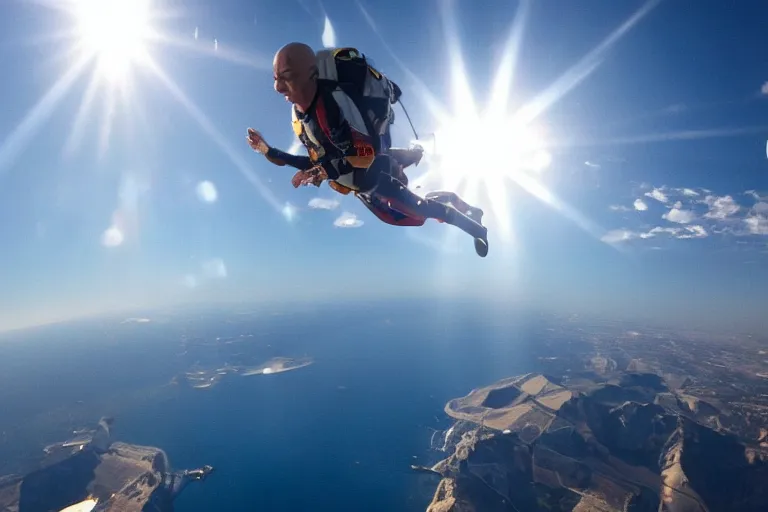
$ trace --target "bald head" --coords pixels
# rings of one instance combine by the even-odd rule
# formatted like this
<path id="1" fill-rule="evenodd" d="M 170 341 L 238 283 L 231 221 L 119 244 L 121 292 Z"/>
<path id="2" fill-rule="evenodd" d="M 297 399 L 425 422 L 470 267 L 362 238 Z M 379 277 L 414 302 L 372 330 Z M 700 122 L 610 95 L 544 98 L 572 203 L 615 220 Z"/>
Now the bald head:
<path id="1" fill-rule="evenodd" d="M 286 100 L 297 105 L 300 109 L 305 110 L 311 103 L 316 91 L 316 76 L 317 68 L 315 51 L 307 45 L 299 42 L 292 42 L 279 49 L 274 56 L 273 69 L 275 83 L 274 87 L 277 92 L 285 96 Z"/>

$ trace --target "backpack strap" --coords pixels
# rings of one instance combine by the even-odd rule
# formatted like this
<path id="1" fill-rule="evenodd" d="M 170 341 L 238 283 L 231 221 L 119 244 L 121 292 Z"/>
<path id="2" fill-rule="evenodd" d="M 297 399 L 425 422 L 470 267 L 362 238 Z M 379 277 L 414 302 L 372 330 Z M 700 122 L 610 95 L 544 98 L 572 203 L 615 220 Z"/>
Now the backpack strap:
<path id="1" fill-rule="evenodd" d="M 369 65 L 364 55 L 355 48 L 347 47 L 332 49 L 327 49 L 317 52 L 318 82 L 331 91 L 340 90 L 348 96 L 360 113 L 376 153 L 381 151 L 382 136 L 379 129 L 375 127 L 368 110 L 378 111 L 376 109 L 369 109 L 364 93 L 369 73 L 377 80 L 386 80 L 391 86 L 389 102 L 394 103 L 399 96 L 400 89 L 375 69 Z"/>
<path id="2" fill-rule="evenodd" d="M 372 121 L 365 108 L 365 103 L 364 99 L 357 89 L 356 85 L 345 82 L 337 82 L 337 87 L 351 98 L 352 101 L 360 113 L 376 154 L 380 153 L 381 145 L 381 138 L 379 133 L 375 128 Z"/>

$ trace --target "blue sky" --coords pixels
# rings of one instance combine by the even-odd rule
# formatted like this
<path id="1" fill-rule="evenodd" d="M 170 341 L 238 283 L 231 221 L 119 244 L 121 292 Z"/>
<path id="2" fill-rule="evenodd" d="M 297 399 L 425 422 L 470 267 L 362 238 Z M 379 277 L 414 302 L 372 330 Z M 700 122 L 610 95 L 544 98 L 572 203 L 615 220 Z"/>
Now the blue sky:
<path id="1" fill-rule="evenodd" d="M 768 331 L 763 312 L 768 290 L 768 65 L 759 52 L 768 42 L 762 23 L 768 11 L 760 2 L 697 2 L 695 8 L 675 2 L 539 1 L 521 5 L 516 2 L 373 2 L 304 0 L 153 2 L 152 28 L 164 38 L 145 43 L 153 64 L 134 60 L 127 80 L 107 81 L 91 61 L 77 74 L 79 31 L 66 0 L 10 1 L 0 21 L 0 61 L 4 70 L 0 144 L 0 330 L 109 311 L 191 302 L 329 300 L 388 297 L 477 297 L 500 303 L 699 326 L 716 324 Z M 491 254 L 478 259 L 468 237 L 449 226 L 430 223 L 421 229 L 382 225 L 353 198 L 336 195 L 327 187 L 293 190 L 288 169 L 272 166 L 244 144 L 247 126 L 261 130 L 269 143 L 287 150 L 294 143 L 288 105 L 272 88 L 271 59 L 275 49 L 294 39 L 313 45 L 357 46 L 406 91 L 403 100 L 423 139 L 434 133 L 443 161 L 430 156 L 410 174 L 422 189 L 452 187 L 486 210 Z M 503 119 L 525 120 L 525 132 L 537 133 L 538 145 L 514 149 L 524 137 L 499 126 Z M 508 91 L 491 100 L 498 69 L 514 70 Z M 395 143 L 406 146 L 413 137 L 398 106 Z M 535 152 L 548 163 L 534 170 L 520 164 L 522 151 Z M 452 128 L 460 141 L 484 153 L 472 162 L 449 134 Z M 77 122 L 93 74 L 99 79 L 89 107 Z M 510 33 L 520 35 L 516 52 L 509 52 Z M 478 108 L 472 109 L 461 85 L 466 83 Z M 462 122 L 475 109 L 480 112 L 477 123 Z M 53 86 L 65 76 L 74 77 L 63 88 Z M 126 22 L 111 31 L 123 33 Z"/>

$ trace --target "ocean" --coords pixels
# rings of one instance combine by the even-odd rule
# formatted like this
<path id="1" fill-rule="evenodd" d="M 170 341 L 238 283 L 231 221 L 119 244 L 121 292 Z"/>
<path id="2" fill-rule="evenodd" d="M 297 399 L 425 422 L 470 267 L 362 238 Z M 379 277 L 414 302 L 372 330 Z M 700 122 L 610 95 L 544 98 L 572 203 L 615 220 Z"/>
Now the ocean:
<path id="1" fill-rule="evenodd" d="M 205 482 L 190 485 L 175 503 L 178 512 L 227 511 L 425 511 L 438 480 L 410 470 L 411 464 L 433 464 L 442 454 L 429 450 L 433 431 L 451 425 L 443 410 L 446 401 L 506 376 L 535 371 L 532 346 L 539 324 L 524 315 L 457 303 L 426 304 L 418 302 L 399 304 L 388 302 L 339 307 L 305 306 L 297 310 L 212 310 L 201 313 L 145 314 L 151 322 L 123 324 L 110 320 L 47 328 L 0 344 L 0 411 L 0 462 L 27 461 L 47 444 L 65 439 L 73 429 L 94 424 L 102 414 L 115 416 L 114 438 L 121 441 L 156 446 L 166 451 L 174 468 L 190 468 L 211 464 L 216 470 Z M 211 367 L 272 357 L 313 357 L 314 364 L 298 370 L 269 375 L 228 376 L 209 389 L 194 389 L 171 383 L 173 377 L 197 364 Z"/>

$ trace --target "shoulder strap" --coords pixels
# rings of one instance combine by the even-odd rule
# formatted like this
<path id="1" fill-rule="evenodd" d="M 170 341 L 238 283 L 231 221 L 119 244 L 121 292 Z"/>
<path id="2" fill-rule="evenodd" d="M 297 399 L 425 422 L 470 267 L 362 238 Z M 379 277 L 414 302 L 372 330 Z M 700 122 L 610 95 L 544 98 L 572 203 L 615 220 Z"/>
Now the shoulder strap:
<path id="1" fill-rule="evenodd" d="M 378 132 L 375 128 L 365 108 L 363 99 L 358 90 L 352 84 L 346 83 L 337 83 L 338 88 L 350 97 L 360 113 L 374 148 L 377 155 L 380 151 L 380 137 Z"/>
<path id="2" fill-rule="evenodd" d="M 296 107 L 292 106 L 291 110 L 292 114 L 292 127 L 295 135 L 300 138 L 304 131 L 303 123 L 298 119 L 296 112 Z"/>

